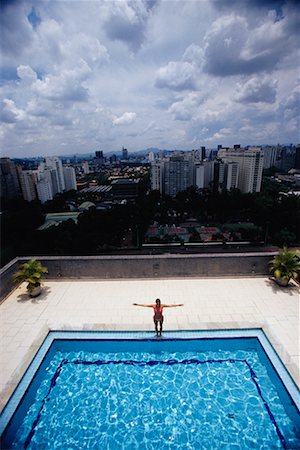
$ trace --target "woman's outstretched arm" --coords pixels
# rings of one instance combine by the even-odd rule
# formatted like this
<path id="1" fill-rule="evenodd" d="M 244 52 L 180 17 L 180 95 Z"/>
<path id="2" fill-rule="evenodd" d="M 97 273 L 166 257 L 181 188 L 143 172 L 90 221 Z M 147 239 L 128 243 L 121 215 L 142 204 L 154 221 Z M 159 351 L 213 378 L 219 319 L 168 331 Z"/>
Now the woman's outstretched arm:
<path id="1" fill-rule="evenodd" d="M 184 304 L 163 304 L 162 307 L 175 307 L 184 306 Z"/>
<path id="2" fill-rule="evenodd" d="M 155 305 L 151 304 L 143 304 L 133 303 L 134 306 L 148 307 L 152 307 Z"/>

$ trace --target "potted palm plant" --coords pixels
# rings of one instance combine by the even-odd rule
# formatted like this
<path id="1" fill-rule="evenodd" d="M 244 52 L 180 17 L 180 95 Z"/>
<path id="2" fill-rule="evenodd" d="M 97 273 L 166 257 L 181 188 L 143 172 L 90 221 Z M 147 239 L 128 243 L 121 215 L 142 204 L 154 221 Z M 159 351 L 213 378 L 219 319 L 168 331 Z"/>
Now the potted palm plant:
<path id="1" fill-rule="evenodd" d="M 18 270 L 13 277 L 15 282 L 27 282 L 27 291 L 31 297 L 37 297 L 41 292 L 41 284 L 43 277 L 43 273 L 48 273 L 48 269 L 42 266 L 40 262 L 34 259 L 32 259 L 27 262 L 19 266 Z"/>
<path id="2" fill-rule="evenodd" d="M 285 247 L 269 262 L 270 266 L 269 270 L 274 276 L 276 282 L 281 286 L 287 286 L 290 280 L 297 278 L 300 271 L 300 261 L 297 252 L 289 251 L 287 247 Z"/>

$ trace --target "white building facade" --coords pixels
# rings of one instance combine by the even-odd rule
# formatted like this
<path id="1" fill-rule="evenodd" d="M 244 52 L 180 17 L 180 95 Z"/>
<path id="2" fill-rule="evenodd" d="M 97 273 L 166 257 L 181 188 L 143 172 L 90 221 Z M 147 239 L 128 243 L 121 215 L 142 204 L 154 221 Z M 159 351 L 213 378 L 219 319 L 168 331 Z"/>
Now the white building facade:
<path id="1" fill-rule="evenodd" d="M 19 173 L 19 177 L 21 188 L 22 193 L 24 200 L 30 202 L 37 199 L 37 190 L 36 186 L 37 180 L 37 173 L 33 171 L 20 171 Z"/>
<path id="2" fill-rule="evenodd" d="M 239 187 L 238 186 L 239 168 L 239 164 L 236 162 L 229 162 L 226 164 L 226 168 L 225 187 L 228 190 Z"/>
<path id="3" fill-rule="evenodd" d="M 161 192 L 162 186 L 162 171 L 163 163 L 159 161 L 155 162 L 154 161 L 151 165 L 151 190 L 160 190 Z"/>
<path id="4" fill-rule="evenodd" d="M 264 159 L 264 153 L 260 147 L 252 147 L 248 148 L 232 148 L 220 149 L 217 156 L 227 163 L 233 162 L 238 163 L 239 167 L 238 180 L 238 189 L 240 189 L 242 193 L 247 193 L 260 192 L 261 188 Z"/>
<path id="5" fill-rule="evenodd" d="M 58 158 L 58 157 L 55 156 L 51 157 L 46 157 L 46 167 L 56 171 L 57 175 L 58 183 L 58 192 L 62 192 L 65 191 L 65 183 L 64 178 L 62 161 Z"/>
<path id="6" fill-rule="evenodd" d="M 164 162 L 163 177 L 163 193 L 170 196 L 174 197 L 179 192 L 185 190 L 189 187 L 193 185 L 193 180 L 191 180 L 191 162 L 183 159 L 184 158 L 179 156 L 169 157 L 169 160 Z"/>
<path id="7" fill-rule="evenodd" d="M 263 148 L 264 154 L 264 160 L 263 167 L 264 169 L 268 169 L 276 166 L 277 155 L 278 153 L 278 148 L 273 146 L 267 146 Z"/>
<path id="8" fill-rule="evenodd" d="M 75 169 L 71 166 L 65 166 L 67 167 L 63 167 L 63 172 L 65 185 L 65 189 L 66 191 L 73 190 L 77 190 L 76 180 Z"/>
<path id="9" fill-rule="evenodd" d="M 200 189 L 209 188 L 213 179 L 214 170 L 213 163 L 214 162 L 208 161 L 204 161 L 201 163 L 196 163 L 195 168 L 195 186 Z"/>
<path id="10" fill-rule="evenodd" d="M 51 200 L 53 199 L 52 190 L 50 183 L 45 179 L 44 179 L 37 181 L 37 185 L 36 183 L 38 197 L 41 202 L 41 203 L 45 203 L 46 201 Z"/>
<path id="11" fill-rule="evenodd" d="M 89 174 L 90 172 L 89 168 L 89 164 L 88 161 L 84 161 L 82 164 L 82 167 L 84 174 Z"/>

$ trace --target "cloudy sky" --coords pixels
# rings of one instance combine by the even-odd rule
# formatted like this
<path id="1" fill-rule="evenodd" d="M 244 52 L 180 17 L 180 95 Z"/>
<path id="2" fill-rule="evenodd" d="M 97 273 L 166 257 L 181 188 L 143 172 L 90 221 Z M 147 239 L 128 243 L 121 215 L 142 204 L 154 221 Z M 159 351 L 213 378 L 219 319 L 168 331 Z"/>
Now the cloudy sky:
<path id="1" fill-rule="evenodd" d="M 193 149 L 204 145 L 209 148 L 217 145 L 299 143 L 299 46 L 300 12 L 296 0 L 167 0 L 107 1 L 45 0 L 41 1 L 1 0 L 1 127 L 0 131 L 1 155 L 14 157 L 84 153 L 102 149 L 105 153 L 127 147 L 129 152 L 150 147 L 173 149 Z"/>

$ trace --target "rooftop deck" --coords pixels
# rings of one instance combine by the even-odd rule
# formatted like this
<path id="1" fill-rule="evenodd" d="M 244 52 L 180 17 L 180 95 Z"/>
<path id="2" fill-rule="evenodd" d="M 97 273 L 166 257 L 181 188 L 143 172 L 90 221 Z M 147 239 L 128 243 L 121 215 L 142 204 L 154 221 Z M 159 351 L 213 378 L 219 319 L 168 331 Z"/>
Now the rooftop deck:
<path id="1" fill-rule="evenodd" d="M 1 398 L 0 409 L 1 411 L 22 376 L 49 330 L 153 330 L 152 311 L 146 308 L 134 307 L 132 302 L 151 303 L 158 297 L 165 303 L 184 303 L 184 307 L 165 310 L 165 336 L 168 330 L 187 330 L 239 328 L 262 328 L 271 342 L 298 386 L 300 385 L 299 316 L 299 287 L 293 284 L 286 288 L 279 287 L 266 277 L 248 278 L 134 279 L 87 281 L 64 280 L 46 281 L 42 295 L 35 299 L 30 299 L 26 292 L 26 285 L 23 284 L 10 294 L 0 306 L 0 384 Z"/>

